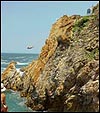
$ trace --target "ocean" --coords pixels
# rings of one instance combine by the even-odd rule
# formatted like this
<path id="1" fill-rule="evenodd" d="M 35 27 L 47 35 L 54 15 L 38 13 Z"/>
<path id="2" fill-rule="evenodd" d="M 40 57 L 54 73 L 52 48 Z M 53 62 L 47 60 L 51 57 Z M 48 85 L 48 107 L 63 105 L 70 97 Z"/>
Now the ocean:
<path id="1" fill-rule="evenodd" d="M 12 61 L 16 61 L 17 63 L 16 67 L 18 71 L 21 67 L 26 66 L 30 63 L 33 62 L 31 61 L 37 59 L 38 55 L 39 54 L 31 54 L 17 53 L 1 53 L 1 73 L 5 70 L 8 64 Z M 33 111 L 24 104 L 26 100 L 25 98 L 20 97 L 20 96 L 19 92 L 14 91 L 10 90 L 6 90 L 5 92 L 6 96 L 6 102 L 8 106 L 8 112 L 35 112 Z"/>

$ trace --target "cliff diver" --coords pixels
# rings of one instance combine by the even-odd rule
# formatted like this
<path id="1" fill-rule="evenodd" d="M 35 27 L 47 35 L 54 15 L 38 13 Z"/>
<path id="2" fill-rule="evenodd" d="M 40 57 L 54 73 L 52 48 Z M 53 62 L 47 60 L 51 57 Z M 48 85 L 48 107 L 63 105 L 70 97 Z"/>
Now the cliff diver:
<path id="1" fill-rule="evenodd" d="M 32 49 L 34 47 L 32 46 L 28 46 L 27 49 Z"/>

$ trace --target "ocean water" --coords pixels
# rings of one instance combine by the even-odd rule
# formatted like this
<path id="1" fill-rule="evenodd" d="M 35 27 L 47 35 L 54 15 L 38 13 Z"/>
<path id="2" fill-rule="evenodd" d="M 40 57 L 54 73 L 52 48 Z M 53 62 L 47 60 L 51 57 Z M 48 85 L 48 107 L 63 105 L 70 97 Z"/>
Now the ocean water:
<path id="1" fill-rule="evenodd" d="M 5 70 L 7 66 L 12 60 L 17 62 L 16 68 L 19 70 L 21 67 L 26 66 L 30 63 L 33 62 L 31 61 L 37 59 L 38 55 L 39 54 L 30 54 L 16 53 L 2 53 L 1 56 L 1 73 Z M 26 100 L 25 98 L 21 98 L 19 92 L 11 91 L 12 90 L 7 90 L 5 91 L 6 97 L 6 102 L 8 106 L 8 112 L 35 112 L 33 111 L 24 104 Z"/>

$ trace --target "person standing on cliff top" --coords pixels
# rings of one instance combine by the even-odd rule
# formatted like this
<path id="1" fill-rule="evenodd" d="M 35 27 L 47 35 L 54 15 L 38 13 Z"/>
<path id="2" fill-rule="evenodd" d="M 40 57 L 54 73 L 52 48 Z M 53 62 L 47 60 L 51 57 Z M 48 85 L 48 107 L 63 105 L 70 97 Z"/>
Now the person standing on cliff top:
<path id="1" fill-rule="evenodd" d="M 87 10 L 87 15 L 90 15 L 91 13 L 91 9 L 89 7 Z"/>
<path id="2" fill-rule="evenodd" d="M 1 112 L 7 112 L 8 110 L 8 106 L 6 104 L 6 95 L 3 93 L 6 89 L 3 84 L 2 82 L 1 85 Z"/>

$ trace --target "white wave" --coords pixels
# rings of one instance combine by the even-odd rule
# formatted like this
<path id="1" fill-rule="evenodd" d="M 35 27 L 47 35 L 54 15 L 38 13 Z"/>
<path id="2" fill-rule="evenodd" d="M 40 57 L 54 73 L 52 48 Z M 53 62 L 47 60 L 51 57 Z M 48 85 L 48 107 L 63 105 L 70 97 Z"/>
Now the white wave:
<path id="1" fill-rule="evenodd" d="M 25 56 L 23 57 L 14 57 L 17 59 L 21 58 L 25 58 Z"/>
<path id="2" fill-rule="evenodd" d="M 10 90 L 12 94 L 16 94 L 16 91 L 10 89 Z"/>
<path id="3" fill-rule="evenodd" d="M 6 62 L 8 60 L 1 59 L 2 62 Z"/>
<path id="4" fill-rule="evenodd" d="M 18 103 L 18 105 L 23 106 L 25 106 L 25 101 L 21 101 L 23 102 Z"/>
<path id="5" fill-rule="evenodd" d="M 8 63 L 3 61 L 2 60 L 1 64 L 9 64 L 9 61 Z"/>
<path id="6" fill-rule="evenodd" d="M 1 68 L 1 75 L 3 73 L 6 68 Z"/>
<path id="7" fill-rule="evenodd" d="M 23 63 L 17 62 L 17 65 L 28 65 L 30 63 Z"/>
<path id="8" fill-rule="evenodd" d="M 17 65 L 28 65 L 30 63 L 28 62 L 24 63 L 18 62 L 17 61 Z M 9 64 L 11 62 L 6 62 L 2 61 L 1 64 Z"/>
<path id="9" fill-rule="evenodd" d="M 15 69 L 18 71 L 16 72 L 19 72 L 22 77 L 24 72 L 22 72 L 21 73 L 20 68 Z"/>
<path id="10" fill-rule="evenodd" d="M 19 58 L 24 59 L 25 57 L 26 56 L 20 57 L 20 56 L 18 57 L 14 57 L 14 59 L 21 59 Z M 12 57 L 8 58 L 11 59 L 12 59 Z"/>

